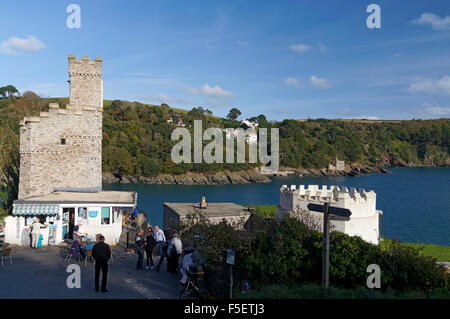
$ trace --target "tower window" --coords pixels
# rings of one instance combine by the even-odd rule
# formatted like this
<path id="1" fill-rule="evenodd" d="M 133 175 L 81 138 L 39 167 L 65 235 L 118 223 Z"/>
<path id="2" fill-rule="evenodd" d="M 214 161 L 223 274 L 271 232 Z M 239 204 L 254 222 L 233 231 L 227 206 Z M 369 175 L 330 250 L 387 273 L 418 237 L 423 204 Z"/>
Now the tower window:
<path id="1" fill-rule="evenodd" d="M 61 145 L 66 145 L 66 140 L 67 139 L 63 138 L 61 140 Z"/>

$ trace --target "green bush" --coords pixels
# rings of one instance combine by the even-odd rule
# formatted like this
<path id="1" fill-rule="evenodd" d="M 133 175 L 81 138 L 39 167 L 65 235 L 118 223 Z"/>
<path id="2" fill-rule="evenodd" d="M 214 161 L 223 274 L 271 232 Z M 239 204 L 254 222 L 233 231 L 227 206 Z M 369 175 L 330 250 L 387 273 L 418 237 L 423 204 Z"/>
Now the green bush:
<path id="1" fill-rule="evenodd" d="M 326 295 L 321 286 L 309 284 L 298 286 L 275 285 L 266 286 L 260 289 L 237 295 L 234 299 L 328 299 L 394 299 L 398 298 L 405 299 L 411 298 L 416 299 L 420 298 L 441 299 L 446 299 L 450 298 L 450 293 L 448 289 L 438 288 L 428 293 L 414 292 L 410 292 L 396 293 L 392 291 L 386 292 L 382 292 L 378 290 L 370 289 L 361 287 L 353 289 L 347 289 L 330 286 Z"/>
<path id="2" fill-rule="evenodd" d="M 304 272 L 302 271 L 307 263 L 308 251 L 303 245 L 311 233 L 302 222 L 296 219 L 290 218 L 286 218 L 279 225 L 275 222 L 267 222 L 262 232 L 258 233 L 257 237 L 252 243 L 251 253 L 247 254 L 246 269 L 250 280 L 257 286 L 273 283 L 283 283 L 298 282 L 302 280 Z"/>
<path id="3" fill-rule="evenodd" d="M 393 240 L 388 247 L 382 250 L 379 262 L 382 272 L 382 285 L 398 291 L 421 291 L 428 292 L 438 288 L 448 289 L 450 281 L 450 274 L 447 273 L 444 266 L 436 264 L 436 258 L 421 255 L 419 250 L 409 246 L 402 244 L 396 240 Z"/>
<path id="4" fill-rule="evenodd" d="M 302 286 L 306 284 L 320 285 L 322 277 L 322 234 L 318 231 L 309 228 L 298 218 L 286 217 L 279 224 L 274 220 L 265 220 L 257 230 L 245 231 L 234 227 L 224 222 L 214 225 L 204 219 L 192 220 L 190 225 L 185 225 L 183 231 L 183 240 L 195 241 L 201 253 L 205 258 L 207 278 L 212 295 L 224 298 L 228 295 L 229 269 L 225 262 L 225 249 L 232 249 L 236 250 L 236 264 L 233 269 L 237 291 L 242 280 L 248 280 L 253 288 L 257 290 L 271 285 Z M 332 232 L 330 236 L 330 285 L 335 288 L 351 290 L 356 297 L 367 294 L 366 281 L 370 274 L 366 271 L 369 264 L 378 264 L 381 269 L 381 286 L 380 293 L 391 295 L 432 296 L 436 297 L 445 296 L 448 292 L 450 275 L 446 272 L 444 267 L 436 264 L 436 259 L 421 255 L 418 250 L 393 240 L 391 244 L 382 247 L 365 242 L 359 237 L 351 236 L 338 232 Z M 345 298 L 351 291 L 341 292 Z M 370 292 L 366 297 L 377 296 Z"/>

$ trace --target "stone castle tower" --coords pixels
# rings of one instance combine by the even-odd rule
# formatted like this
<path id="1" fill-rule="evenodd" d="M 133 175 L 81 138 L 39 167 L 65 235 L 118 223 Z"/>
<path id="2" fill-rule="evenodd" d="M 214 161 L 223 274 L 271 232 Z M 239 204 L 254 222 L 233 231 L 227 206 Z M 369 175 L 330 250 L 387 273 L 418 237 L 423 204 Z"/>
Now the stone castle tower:
<path id="1" fill-rule="evenodd" d="M 48 194 L 54 191 L 97 191 L 102 189 L 102 123 L 103 101 L 102 58 L 96 58 L 91 62 L 87 56 L 77 61 L 74 55 L 69 55 L 70 100 L 66 108 L 59 108 L 58 103 L 50 103 L 48 112 L 41 112 L 38 117 L 25 117 L 20 124 L 20 162 L 19 199 L 23 199 Z"/>

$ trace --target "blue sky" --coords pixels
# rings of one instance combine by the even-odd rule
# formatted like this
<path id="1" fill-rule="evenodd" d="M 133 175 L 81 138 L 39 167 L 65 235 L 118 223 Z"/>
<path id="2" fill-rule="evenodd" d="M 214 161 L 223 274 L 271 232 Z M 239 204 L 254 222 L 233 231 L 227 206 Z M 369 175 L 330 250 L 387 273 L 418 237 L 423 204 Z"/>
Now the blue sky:
<path id="1" fill-rule="evenodd" d="M 163 103 L 188 109 L 199 106 L 211 109 L 216 115 L 225 116 L 232 106 L 242 110 L 243 118 L 263 113 L 271 120 L 317 118 L 364 118 L 401 119 L 450 117 L 450 2 L 446 0 L 408 1 L 355 0 L 287 1 L 100 1 L 86 0 L 18 1 L 2 2 L 0 9 L 0 86 L 13 84 L 21 91 L 32 90 L 44 96 L 56 97 L 68 95 L 67 55 L 103 57 L 104 97 L 158 104 Z M 73 2 L 81 7 L 81 29 L 71 29 L 66 26 L 66 7 Z M 381 8 L 381 29 L 368 29 L 366 6 L 376 2 Z"/>

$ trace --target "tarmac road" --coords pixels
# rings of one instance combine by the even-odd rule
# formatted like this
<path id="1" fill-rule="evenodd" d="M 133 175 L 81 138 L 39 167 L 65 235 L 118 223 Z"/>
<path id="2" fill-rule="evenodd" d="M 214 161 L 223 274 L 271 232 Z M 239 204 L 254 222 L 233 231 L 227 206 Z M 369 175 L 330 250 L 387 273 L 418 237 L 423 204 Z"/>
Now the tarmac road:
<path id="1" fill-rule="evenodd" d="M 13 247 L 12 253 L 13 265 L 5 260 L 5 266 L 0 268 L 0 298 L 19 298 L 58 299 L 75 298 L 98 299 L 120 298 L 143 299 L 176 299 L 181 288 L 175 275 L 167 274 L 166 269 L 165 260 L 159 273 L 154 270 L 135 270 L 137 257 L 134 253 L 127 253 L 121 246 L 112 248 L 114 261 L 109 263 L 107 293 L 95 292 L 94 285 L 94 264 L 88 262 L 86 267 L 83 262 L 78 262 L 73 259 L 68 263 L 64 261 L 67 249 L 56 247 L 46 247 L 35 250 L 27 247 Z M 81 288 L 68 288 L 66 282 L 68 277 L 71 273 L 66 272 L 68 264 L 79 264 L 81 271 Z M 155 257 L 154 261 L 158 261 L 159 257 Z"/>

